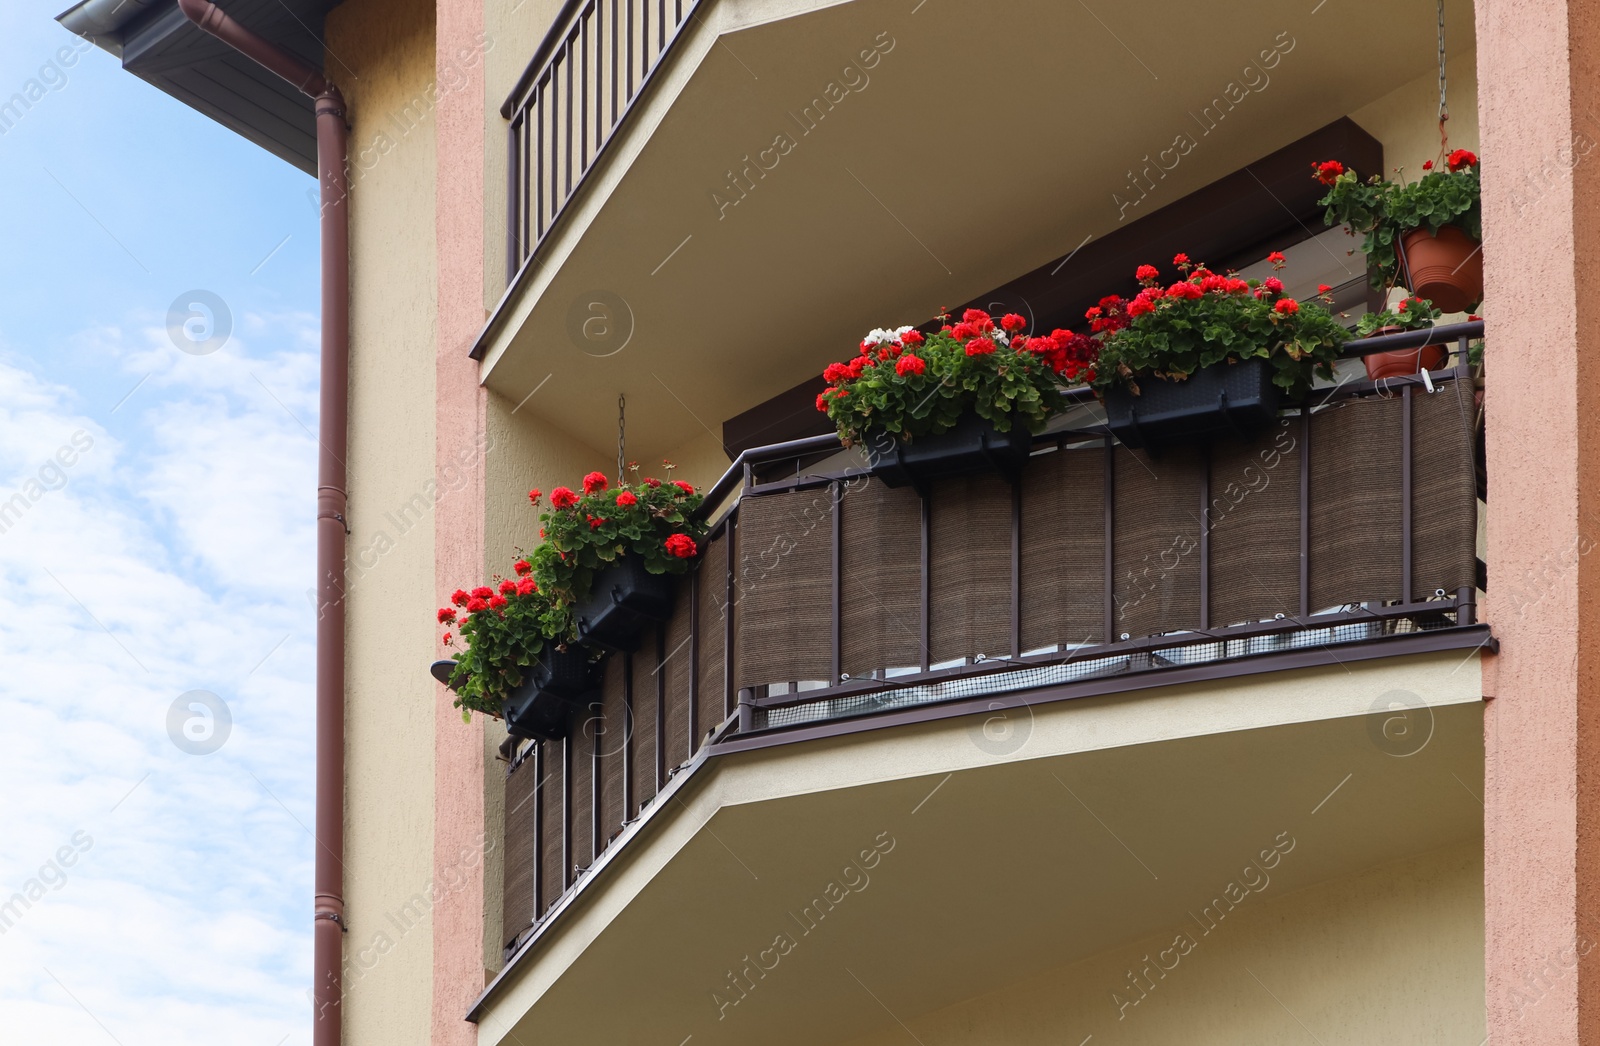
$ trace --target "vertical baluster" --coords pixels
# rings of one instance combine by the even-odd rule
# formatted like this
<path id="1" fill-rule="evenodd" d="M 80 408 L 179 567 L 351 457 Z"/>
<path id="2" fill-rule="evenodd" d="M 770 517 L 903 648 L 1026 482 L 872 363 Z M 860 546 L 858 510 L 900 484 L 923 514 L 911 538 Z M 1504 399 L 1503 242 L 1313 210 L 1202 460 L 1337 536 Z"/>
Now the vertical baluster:
<path id="1" fill-rule="evenodd" d="M 591 742 L 590 836 L 591 847 L 588 860 L 591 865 L 603 848 L 604 830 L 602 783 L 603 779 L 602 750 L 602 739 L 607 733 L 603 706 L 598 700 L 589 705 Z"/>
<path id="2" fill-rule="evenodd" d="M 636 0 L 624 0 L 627 4 L 627 74 L 625 98 L 625 102 L 631 102 L 634 94 L 634 68 L 635 64 L 634 49 L 635 36 L 634 27 L 634 17 Z"/>
<path id="3" fill-rule="evenodd" d="M 733 714 L 735 701 L 734 685 L 735 629 L 735 578 L 737 546 L 737 513 L 730 513 L 726 522 L 727 544 L 727 567 L 725 581 L 725 594 L 723 607 L 724 627 L 724 719 Z"/>
<path id="4" fill-rule="evenodd" d="M 633 692 L 633 652 L 623 654 L 623 727 L 624 735 L 622 743 L 622 816 L 625 821 L 633 818 L 635 801 L 634 786 L 635 758 Z"/>
<path id="5" fill-rule="evenodd" d="M 667 740 L 665 731 L 666 711 L 665 691 L 666 657 L 665 624 L 660 624 L 656 632 L 656 648 L 654 738 L 656 790 L 660 791 L 664 787 L 667 778 L 665 749 Z"/>
<path id="6" fill-rule="evenodd" d="M 569 735 L 561 740 L 563 781 L 562 795 L 563 799 L 562 826 L 562 872 L 561 881 L 564 892 L 573 882 L 573 860 L 575 856 L 572 844 L 573 833 L 572 814 L 573 758 L 572 740 Z"/>
<path id="7" fill-rule="evenodd" d="M 1413 522 L 1412 499 L 1413 481 L 1412 422 L 1412 400 L 1413 386 L 1407 384 L 1402 391 L 1402 563 L 1401 578 L 1403 603 L 1410 603 L 1413 599 L 1412 556 Z"/>
<path id="8" fill-rule="evenodd" d="M 611 50 L 609 71 L 607 78 L 610 82 L 611 112 L 607 130 L 615 127 L 618 121 L 618 87 L 620 78 L 618 65 L 619 45 L 619 28 L 617 18 L 617 0 L 610 0 L 611 6 Z"/>
<path id="9" fill-rule="evenodd" d="M 1020 601 L 1021 561 L 1022 482 L 1020 476 L 1012 485 L 1010 589 L 1011 645 L 1012 658 L 1020 657 L 1022 649 L 1021 634 L 1021 608 Z"/>
<path id="10" fill-rule="evenodd" d="M 1104 470 L 1104 621 L 1104 641 L 1108 643 L 1116 640 L 1114 606 L 1114 469 L 1115 463 L 1113 438 L 1109 434 L 1105 439 Z"/>
<path id="11" fill-rule="evenodd" d="M 829 488 L 832 502 L 831 539 L 831 607 L 830 618 L 831 676 L 830 685 L 838 686 L 842 680 L 842 647 L 841 624 L 842 576 L 841 566 L 842 550 L 842 509 L 843 487 L 836 481 Z"/>
<path id="12" fill-rule="evenodd" d="M 536 156 L 533 172 L 536 183 L 536 193 L 531 196 L 529 208 L 534 225 L 537 239 L 542 240 L 545 228 L 544 220 L 546 159 L 545 144 L 545 98 L 546 92 L 542 81 L 538 86 L 535 110 L 535 128 Z M 525 238 L 528 232 L 525 218 L 524 232 Z"/>
<path id="13" fill-rule="evenodd" d="M 1300 444 L 1299 555 L 1299 616 L 1303 621 L 1310 616 L 1310 478 L 1311 442 L 1311 415 L 1309 406 L 1302 406 L 1300 416 Z"/>
<path id="14" fill-rule="evenodd" d="M 665 49 L 666 33 L 666 21 L 665 0 L 658 0 L 658 39 L 657 60 L 658 62 Z"/>
<path id="15" fill-rule="evenodd" d="M 921 671 L 928 672 L 931 666 L 931 601 L 930 597 L 931 543 L 931 506 L 927 493 L 920 493 L 920 595 Z"/>
<path id="16" fill-rule="evenodd" d="M 533 798 L 533 905 L 534 921 L 537 922 L 545 907 L 543 870 L 544 856 L 544 837 L 545 749 L 549 742 L 535 741 L 534 746 L 532 771 L 536 774 Z"/>
<path id="17" fill-rule="evenodd" d="M 508 139 L 506 212 L 507 216 L 506 237 L 506 280 L 508 287 L 514 279 L 520 259 L 518 255 L 520 248 L 518 233 L 520 221 L 520 206 L 518 164 L 520 149 L 520 138 L 519 129 L 525 122 L 526 109 L 522 109 L 512 120 Z"/>
<path id="18" fill-rule="evenodd" d="M 1209 445 L 1202 450 L 1200 481 L 1201 502 L 1199 548 L 1199 629 L 1209 628 L 1210 573 L 1210 539 L 1211 457 Z"/>
<path id="19" fill-rule="evenodd" d="M 640 87 L 642 91 L 644 80 L 647 76 L 653 64 L 652 57 L 650 53 L 650 0 L 643 0 L 641 10 L 641 38 L 640 55 L 641 59 L 640 70 Z"/>
<path id="20" fill-rule="evenodd" d="M 688 753 L 692 756 L 697 749 L 698 729 L 698 711 L 700 652 L 699 602 L 700 586 L 700 566 L 705 561 L 701 558 L 690 572 L 690 658 L 688 688 L 687 730 L 688 738 Z"/>
<path id="21" fill-rule="evenodd" d="M 564 145 L 562 150 L 563 190 L 560 202 L 564 205 L 572 190 L 573 126 L 573 113 L 574 65 L 572 53 L 573 36 L 570 32 L 563 46 L 563 62 L 566 76 L 565 107 L 563 126 L 564 136 Z"/>
<path id="22" fill-rule="evenodd" d="M 580 98 L 578 127 L 579 131 L 578 171 L 580 180 L 588 165 L 588 119 L 591 90 L 589 54 L 588 18 L 580 14 L 576 28 L 576 36 L 578 41 Z"/>

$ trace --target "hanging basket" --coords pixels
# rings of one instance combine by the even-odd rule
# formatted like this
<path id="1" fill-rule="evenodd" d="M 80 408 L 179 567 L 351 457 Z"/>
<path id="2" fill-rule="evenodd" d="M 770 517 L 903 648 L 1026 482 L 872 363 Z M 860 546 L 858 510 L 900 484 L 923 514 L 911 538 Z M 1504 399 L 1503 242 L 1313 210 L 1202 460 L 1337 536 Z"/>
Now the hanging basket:
<path id="1" fill-rule="evenodd" d="M 1138 379 L 1140 395 L 1120 383 L 1104 390 L 1104 403 L 1109 429 L 1125 446 L 1136 449 L 1156 449 L 1173 444 L 1226 435 L 1251 438 L 1266 430 L 1276 419 L 1283 391 L 1271 381 L 1273 369 L 1266 360 L 1254 358 L 1235 363 L 1221 363 L 1203 367 L 1183 381 L 1144 376 Z"/>
<path id="2" fill-rule="evenodd" d="M 1407 277 L 1409 288 L 1414 296 L 1430 299 L 1437 308 L 1446 313 L 1464 312 L 1483 299 L 1483 266 L 1481 245 L 1456 226 L 1447 224 L 1439 228 L 1436 234 L 1424 228 L 1411 229 L 1396 243 L 1401 275 Z"/>

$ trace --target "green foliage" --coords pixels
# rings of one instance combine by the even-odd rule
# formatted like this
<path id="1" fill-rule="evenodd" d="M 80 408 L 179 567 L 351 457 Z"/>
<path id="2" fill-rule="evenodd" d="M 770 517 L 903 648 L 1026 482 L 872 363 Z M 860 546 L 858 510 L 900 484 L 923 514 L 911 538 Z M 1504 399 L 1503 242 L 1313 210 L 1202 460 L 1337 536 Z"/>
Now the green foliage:
<path id="1" fill-rule="evenodd" d="M 1398 328 L 1402 330 L 1424 329 L 1435 325 L 1442 314 L 1427 298 L 1409 297 L 1399 303 L 1398 308 L 1361 316 L 1355 331 L 1360 337 L 1368 337 L 1385 328 Z"/>
<path id="2" fill-rule="evenodd" d="M 1371 285 L 1378 290 L 1398 285 L 1400 275 L 1395 246 L 1409 231 L 1420 228 L 1436 233 L 1444 225 L 1455 225 L 1473 241 L 1482 241 L 1481 193 L 1478 160 L 1471 154 L 1459 149 L 1449 161 L 1453 169 L 1433 169 L 1414 182 L 1392 182 L 1375 175 L 1362 182 L 1354 170 L 1344 170 L 1334 178 L 1320 204 L 1326 207 L 1325 221 L 1329 226 L 1344 224 L 1364 238 L 1362 247 L 1371 268 Z"/>
<path id="3" fill-rule="evenodd" d="M 499 716 L 505 696 L 525 681 L 528 672 L 545 646 L 565 643 L 568 615 L 540 590 L 531 594 L 502 596 L 507 601 L 503 607 L 484 609 L 461 617 L 458 632 L 462 646 L 450 682 L 455 691 L 454 705 L 463 710 L 463 719 L 469 719 L 471 710 Z"/>

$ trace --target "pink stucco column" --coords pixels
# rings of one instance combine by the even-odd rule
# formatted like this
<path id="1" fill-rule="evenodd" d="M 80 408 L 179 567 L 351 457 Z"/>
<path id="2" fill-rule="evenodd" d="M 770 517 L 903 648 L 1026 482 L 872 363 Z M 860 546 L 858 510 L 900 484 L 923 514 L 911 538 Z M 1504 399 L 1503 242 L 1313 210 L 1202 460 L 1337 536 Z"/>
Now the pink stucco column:
<path id="1" fill-rule="evenodd" d="M 1600 1044 L 1600 713 L 1600 626 L 1600 557 L 1589 554 L 1600 534 L 1600 283 L 1600 143 L 1600 6 L 1592 0 L 1477 0 L 1475 8 L 1484 194 L 1488 391 L 1488 617 L 1503 650 L 1487 667 L 1485 841 L 1488 1028 L 1492 1046 Z"/>
<path id="2" fill-rule="evenodd" d="M 484 6 L 481 0 L 438 0 L 436 7 L 436 251 L 437 267 L 436 472 L 461 468 L 461 448 L 481 445 L 486 422 L 486 394 L 479 384 L 476 363 L 466 355 L 483 321 L 484 72 Z M 453 882 L 465 874 L 466 886 L 448 891 L 434 912 L 432 1016 L 431 1046 L 476 1046 L 476 1027 L 462 1019 L 484 985 L 482 859 L 480 850 L 484 820 L 483 716 L 464 725 L 448 691 L 439 686 L 436 693 L 434 780 L 434 880 Z M 435 520 L 435 580 L 439 606 L 447 605 L 450 591 L 484 572 L 485 454 L 472 454 L 465 487 L 437 502 Z"/>

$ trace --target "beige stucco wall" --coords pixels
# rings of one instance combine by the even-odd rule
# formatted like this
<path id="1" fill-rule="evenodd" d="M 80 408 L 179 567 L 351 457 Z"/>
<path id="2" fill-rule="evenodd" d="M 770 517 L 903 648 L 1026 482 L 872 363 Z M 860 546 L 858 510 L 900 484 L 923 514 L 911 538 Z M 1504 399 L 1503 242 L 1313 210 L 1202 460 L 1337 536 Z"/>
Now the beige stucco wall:
<path id="1" fill-rule="evenodd" d="M 1415 179 L 1422 174 L 1421 165 L 1426 159 L 1437 162 L 1440 142 L 1437 116 L 1438 86 L 1437 71 L 1430 71 L 1351 114 L 1351 118 L 1384 145 L 1386 167 L 1391 168 L 1403 165 L 1408 178 Z M 1468 50 L 1450 55 L 1447 67 L 1447 92 L 1451 115 L 1446 125 L 1450 149 L 1465 148 L 1476 152 L 1479 148 L 1477 100 L 1476 51 Z"/>
<path id="2" fill-rule="evenodd" d="M 345 897 L 347 917 L 344 1017 L 348 1043 L 418 1042 L 418 1029 L 428 1028 L 432 955 L 430 922 L 404 913 L 409 899 L 426 891 L 432 876 L 434 688 L 423 663 L 436 642 L 430 614 L 434 585 L 433 491 L 435 326 L 434 183 L 435 147 L 424 90 L 434 79 L 433 8 L 426 0 L 402 0 L 379 4 L 366 0 L 337 7 L 328 19 L 329 67 L 346 93 L 351 130 L 351 377 L 349 437 L 349 556 Z"/>
<path id="3" fill-rule="evenodd" d="M 1184 923 L 1015 985 L 920 1016 L 905 1015 L 878 1033 L 850 1041 L 852 1046 L 897 1046 L 913 1035 L 918 1041 L 945 1046 L 1075 1044 L 1092 1035 L 1094 1042 L 1122 1046 L 1275 1046 L 1295 1042 L 1345 1043 L 1476 1044 L 1484 1039 L 1482 850 L 1474 843 L 1417 857 L 1282 896 L 1262 895 L 1262 903 L 1244 904 L 1218 923 Z"/>

